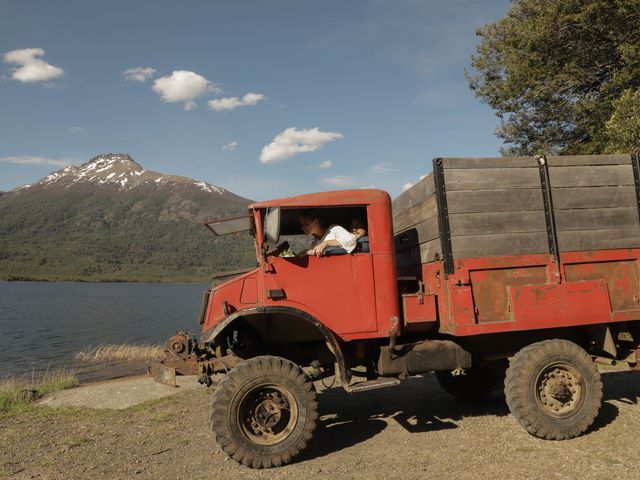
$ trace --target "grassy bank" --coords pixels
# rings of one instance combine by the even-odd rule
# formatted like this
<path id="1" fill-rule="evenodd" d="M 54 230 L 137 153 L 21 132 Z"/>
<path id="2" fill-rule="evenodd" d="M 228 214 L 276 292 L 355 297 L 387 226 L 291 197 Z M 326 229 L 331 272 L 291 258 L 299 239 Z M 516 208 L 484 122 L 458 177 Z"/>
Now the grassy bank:
<path id="1" fill-rule="evenodd" d="M 103 362 L 127 362 L 156 361 L 161 359 L 164 354 L 164 348 L 159 345 L 153 345 L 145 344 L 141 345 L 119 344 L 105 344 L 95 347 L 91 347 L 86 350 L 78 352 L 74 355 L 75 360 L 88 363 Z"/>
<path id="2" fill-rule="evenodd" d="M 24 376 L 0 381 L 0 413 L 7 412 L 26 406 L 50 393 L 74 387 L 79 384 L 78 379 L 72 374 L 62 371 L 56 372 L 47 372 L 39 376 L 33 375 L 30 377 Z"/>

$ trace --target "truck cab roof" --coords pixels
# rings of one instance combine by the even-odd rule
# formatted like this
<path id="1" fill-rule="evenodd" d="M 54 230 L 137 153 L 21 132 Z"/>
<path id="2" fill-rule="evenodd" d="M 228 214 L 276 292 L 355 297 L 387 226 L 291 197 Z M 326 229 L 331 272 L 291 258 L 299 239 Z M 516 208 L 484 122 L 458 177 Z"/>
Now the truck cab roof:
<path id="1" fill-rule="evenodd" d="M 313 193 L 253 203 L 249 205 L 248 209 L 260 209 L 272 207 L 298 207 L 356 205 L 362 205 L 383 204 L 389 202 L 390 198 L 388 193 L 382 190 L 376 189 L 353 189 L 351 190 L 342 190 Z"/>

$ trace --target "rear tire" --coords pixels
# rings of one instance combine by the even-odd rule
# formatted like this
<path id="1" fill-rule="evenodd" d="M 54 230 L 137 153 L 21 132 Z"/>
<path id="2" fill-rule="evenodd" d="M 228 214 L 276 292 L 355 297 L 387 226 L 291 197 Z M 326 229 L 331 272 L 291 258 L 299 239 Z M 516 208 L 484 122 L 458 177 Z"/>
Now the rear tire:
<path id="1" fill-rule="evenodd" d="M 514 356 L 506 375 L 505 386 L 505 397 L 510 410 L 514 417 L 529 433 L 540 438 L 558 440 L 570 439 L 582 434 L 590 427 L 597 416 L 602 402 L 602 381 L 596 366 L 587 352 L 573 342 L 559 339 L 554 339 L 536 343 L 524 348 Z"/>
<path id="2" fill-rule="evenodd" d="M 317 418 L 317 402 L 315 389 L 305 373 L 295 364 L 283 358 L 271 356 L 259 356 L 243 362 L 233 369 L 220 381 L 212 398 L 211 427 L 215 438 L 222 449 L 237 462 L 252 468 L 268 468 L 289 463 L 305 448 L 315 430 Z"/>
<path id="3" fill-rule="evenodd" d="M 458 375 L 454 376 L 450 371 L 436 371 L 435 374 L 437 380 L 443 389 L 451 395 L 461 400 L 468 402 L 477 402 L 482 400 L 492 393 L 504 388 L 505 372 L 509 362 L 505 361 L 497 362 L 489 366 L 474 367 L 467 369 L 464 375 Z"/>

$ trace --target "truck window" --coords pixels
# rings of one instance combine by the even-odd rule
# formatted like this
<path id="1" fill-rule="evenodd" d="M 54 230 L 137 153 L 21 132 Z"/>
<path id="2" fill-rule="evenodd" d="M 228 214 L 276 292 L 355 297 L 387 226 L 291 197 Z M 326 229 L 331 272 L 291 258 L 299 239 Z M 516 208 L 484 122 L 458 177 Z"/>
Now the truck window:
<path id="1" fill-rule="evenodd" d="M 279 242 L 288 242 L 290 249 L 289 253 L 298 254 L 310 248 L 313 240 L 312 236 L 305 234 L 300 226 L 300 216 L 311 208 L 317 212 L 330 225 L 338 225 L 351 232 L 357 231 L 356 235 L 358 243 L 353 254 L 369 253 L 370 249 L 369 244 L 367 213 L 366 205 L 355 207 L 349 206 L 347 207 L 325 207 L 283 208 L 281 212 L 280 237 Z M 346 254 L 345 250 L 340 252 L 337 247 L 329 250 L 326 254 L 331 255 Z"/>

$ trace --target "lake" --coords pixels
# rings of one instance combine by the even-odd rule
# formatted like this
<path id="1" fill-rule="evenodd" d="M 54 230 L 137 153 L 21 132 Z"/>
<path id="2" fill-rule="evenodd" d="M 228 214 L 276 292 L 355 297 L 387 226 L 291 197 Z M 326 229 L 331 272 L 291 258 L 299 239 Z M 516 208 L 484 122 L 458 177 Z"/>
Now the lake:
<path id="1" fill-rule="evenodd" d="M 13 376 L 38 374 L 62 368 L 73 371 L 83 381 L 111 378 L 132 373 L 143 373 L 143 365 L 92 365 L 80 364 L 73 359 L 74 353 L 101 344 L 137 344 L 146 343 L 163 344 L 165 340 L 179 330 L 186 330 L 199 335 L 199 328 L 196 321 L 200 308 L 202 292 L 208 287 L 204 284 L 87 283 L 54 282 L 0 282 L 0 379 Z"/>

